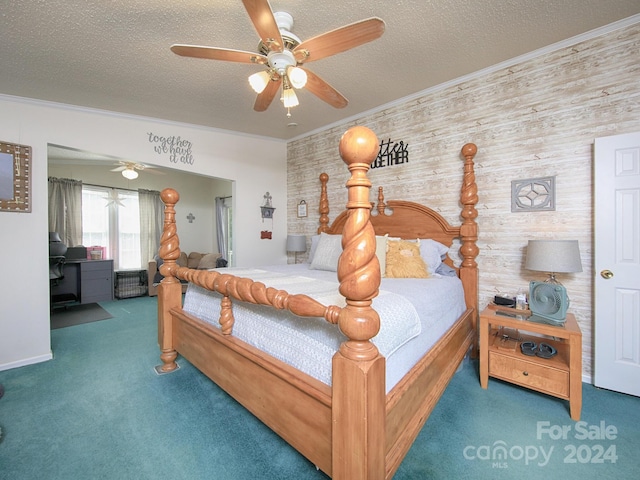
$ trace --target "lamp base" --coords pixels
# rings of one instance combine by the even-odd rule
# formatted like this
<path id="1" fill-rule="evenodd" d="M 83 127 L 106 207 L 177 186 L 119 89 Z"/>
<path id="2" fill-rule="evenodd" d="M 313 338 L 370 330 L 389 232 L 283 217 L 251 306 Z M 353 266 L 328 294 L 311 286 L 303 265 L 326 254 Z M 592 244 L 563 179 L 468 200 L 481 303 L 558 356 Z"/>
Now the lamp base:
<path id="1" fill-rule="evenodd" d="M 554 285 L 563 285 L 558 281 L 556 280 L 554 272 L 550 272 L 548 277 L 545 281 L 545 283 L 551 284 Z"/>

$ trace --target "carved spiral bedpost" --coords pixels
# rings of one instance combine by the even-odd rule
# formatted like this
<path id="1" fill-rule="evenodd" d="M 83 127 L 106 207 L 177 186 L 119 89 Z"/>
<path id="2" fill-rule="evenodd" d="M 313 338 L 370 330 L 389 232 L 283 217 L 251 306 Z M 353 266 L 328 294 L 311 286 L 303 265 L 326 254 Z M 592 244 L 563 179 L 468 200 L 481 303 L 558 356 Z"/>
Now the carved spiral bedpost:
<path id="1" fill-rule="evenodd" d="M 474 321 L 474 328 L 477 328 L 478 306 L 478 267 L 475 259 L 479 253 L 479 249 L 477 245 L 478 233 L 478 227 L 476 220 L 478 213 L 476 207 L 478 199 L 473 160 L 477 152 L 476 144 L 469 143 L 464 146 L 461 152 L 464 157 L 464 175 L 460 198 L 462 206 L 461 216 L 463 220 L 461 227 L 461 242 L 460 253 L 462 257 L 460 272 L 460 277 L 465 287 L 465 299 L 467 308 L 475 308 Z"/>
<path id="2" fill-rule="evenodd" d="M 179 280 L 173 276 L 173 271 L 177 266 L 176 261 L 179 257 L 180 253 L 179 239 L 175 221 L 175 205 L 179 200 L 179 195 L 174 189 L 166 189 L 161 192 L 161 198 L 165 205 L 164 218 L 164 229 L 160 242 L 159 255 L 164 260 L 159 270 L 164 277 L 158 288 L 158 340 L 161 352 L 160 358 L 164 364 L 159 368 L 161 372 L 167 373 L 176 369 L 177 365 L 175 361 L 177 354 L 173 344 L 172 320 L 170 310 L 181 305 L 181 299 L 182 289 Z"/>
<path id="3" fill-rule="evenodd" d="M 341 294 L 346 298 L 346 307 L 341 310 L 339 318 L 340 329 L 348 337 L 333 358 L 332 392 L 333 438 L 332 477 L 339 479 L 382 479 L 385 475 L 385 360 L 370 340 L 378 333 L 380 325 L 379 315 L 371 306 L 372 300 L 378 293 L 380 282 L 380 267 L 375 253 L 376 245 L 374 229 L 370 222 L 371 205 L 369 198 L 371 184 L 366 174 L 379 149 L 378 139 L 372 131 L 364 127 L 353 127 L 345 133 L 340 142 L 340 154 L 352 174 L 348 182 L 348 216 L 344 226 L 342 240 L 343 252 L 340 258 L 337 270 Z"/>
<path id="4" fill-rule="evenodd" d="M 321 193 L 319 207 L 320 219 L 319 221 L 320 225 L 318 228 L 317 233 L 319 234 L 326 231 L 328 227 L 329 221 L 329 206 L 327 190 L 327 185 L 329 177 L 327 173 L 322 173 L 319 178 L 321 183 Z"/>

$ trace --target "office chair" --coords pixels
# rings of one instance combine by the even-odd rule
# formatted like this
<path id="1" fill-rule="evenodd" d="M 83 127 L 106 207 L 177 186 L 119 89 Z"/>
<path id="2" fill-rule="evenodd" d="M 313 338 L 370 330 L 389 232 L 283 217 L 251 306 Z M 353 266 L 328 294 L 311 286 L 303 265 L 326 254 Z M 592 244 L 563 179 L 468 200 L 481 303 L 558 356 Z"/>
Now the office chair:
<path id="1" fill-rule="evenodd" d="M 58 285 L 59 281 L 64 278 L 64 266 L 66 259 L 64 256 L 50 256 L 49 259 L 49 269 L 50 285 Z"/>
<path id="2" fill-rule="evenodd" d="M 71 303 L 77 302 L 78 298 L 74 293 L 64 293 L 54 294 L 54 287 L 58 286 L 64 277 L 64 267 L 66 260 L 65 255 L 67 251 L 67 246 L 61 240 L 60 235 L 56 232 L 49 232 L 49 255 L 50 291 L 50 304 L 52 311 L 55 306 L 65 306 Z"/>

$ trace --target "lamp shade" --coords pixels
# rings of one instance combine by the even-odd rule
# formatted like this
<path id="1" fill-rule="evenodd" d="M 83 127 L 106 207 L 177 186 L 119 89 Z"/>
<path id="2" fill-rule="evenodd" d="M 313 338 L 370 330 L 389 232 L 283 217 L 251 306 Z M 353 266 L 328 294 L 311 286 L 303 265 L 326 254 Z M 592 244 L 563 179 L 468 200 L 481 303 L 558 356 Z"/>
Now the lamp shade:
<path id="1" fill-rule="evenodd" d="M 286 248 L 288 252 L 306 252 L 306 235 L 300 235 L 292 234 L 287 236 Z"/>
<path id="2" fill-rule="evenodd" d="M 527 250 L 525 268 L 529 270 L 546 272 L 551 273 L 567 273 L 582 272 L 582 268 L 578 240 L 529 240 Z"/>

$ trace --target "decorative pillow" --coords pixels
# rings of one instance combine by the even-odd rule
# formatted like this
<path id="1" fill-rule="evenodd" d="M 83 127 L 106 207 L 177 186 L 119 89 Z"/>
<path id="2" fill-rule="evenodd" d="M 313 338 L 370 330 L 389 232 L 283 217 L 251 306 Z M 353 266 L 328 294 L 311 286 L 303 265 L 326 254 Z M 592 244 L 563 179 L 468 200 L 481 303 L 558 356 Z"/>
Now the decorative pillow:
<path id="1" fill-rule="evenodd" d="M 429 273 L 432 274 L 436 272 L 442 263 L 443 256 L 447 254 L 450 249 L 444 245 L 432 239 L 418 239 L 420 247 L 420 253 L 427 266 Z"/>
<path id="2" fill-rule="evenodd" d="M 319 241 L 309 268 L 318 270 L 337 271 L 338 260 L 342 252 L 342 247 L 341 243 L 342 237 L 341 235 L 330 235 L 323 232 L 320 235 Z"/>
<path id="3" fill-rule="evenodd" d="M 444 276 L 449 276 L 453 277 L 457 276 L 457 274 L 456 270 L 444 263 L 441 263 L 436 272 L 437 273 Z"/>
<path id="4" fill-rule="evenodd" d="M 197 269 L 203 270 L 216 268 L 217 259 L 221 257 L 221 254 L 217 253 L 211 253 L 203 255 L 198 264 Z"/>
<path id="5" fill-rule="evenodd" d="M 197 269 L 200 261 L 203 256 L 207 253 L 190 252 L 188 258 L 187 264 L 188 268 Z"/>
<path id="6" fill-rule="evenodd" d="M 177 265 L 181 267 L 186 267 L 188 263 L 188 258 L 186 253 L 181 251 L 181 252 L 177 260 L 176 261 Z"/>
<path id="7" fill-rule="evenodd" d="M 320 237 L 320 235 L 315 235 L 311 236 L 311 241 L 310 252 L 308 258 L 308 263 L 312 263 L 317 247 Z"/>
<path id="8" fill-rule="evenodd" d="M 386 262 L 387 242 L 390 240 L 402 240 L 398 237 L 390 237 L 387 233 L 383 236 L 376 235 L 376 251 L 375 253 L 378 259 L 380 265 L 381 277 L 386 277 Z"/>
<path id="9" fill-rule="evenodd" d="M 418 242 L 404 241 L 387 241 L 386 268 L 386 277 L 391 278 L 428 278 L 429 276 L 426 265 L 420 254 L 420 248 Z"/>

